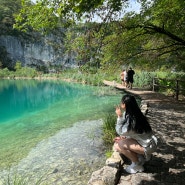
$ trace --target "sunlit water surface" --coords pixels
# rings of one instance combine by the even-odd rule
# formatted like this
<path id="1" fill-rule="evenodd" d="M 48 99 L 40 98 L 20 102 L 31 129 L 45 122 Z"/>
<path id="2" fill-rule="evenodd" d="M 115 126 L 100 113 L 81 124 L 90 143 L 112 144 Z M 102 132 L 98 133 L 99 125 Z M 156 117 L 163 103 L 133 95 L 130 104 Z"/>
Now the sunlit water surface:
<path id="1" fill-rule="evenodd" d="M 52 136 L 67 127 L 70 128 L 75 123 L 84 120 L 96 120 L 102 118 L 106 114 L 114 111 L 114 105 L 119 102 L 122 95 L 118 92 L 107 87 L 102 88 L 89 86 L 85 85 L 68 83 L 59 81 L 48 81 L 26 80 L 0 80 L 0 104 L 1 102 L 0 111 L 0 169 L 6 168 L 16 164 L 28 155 L 28 154 L 39 142 Z"/>

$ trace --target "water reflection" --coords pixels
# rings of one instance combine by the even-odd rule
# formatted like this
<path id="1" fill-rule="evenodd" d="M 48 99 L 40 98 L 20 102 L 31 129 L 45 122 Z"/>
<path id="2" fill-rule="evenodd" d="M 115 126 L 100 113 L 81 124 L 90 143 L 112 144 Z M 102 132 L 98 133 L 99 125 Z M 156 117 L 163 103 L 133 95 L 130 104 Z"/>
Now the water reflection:
<path id="1" fill-rule="evenodd" d="M 0 118 L 0 122 L 9 120 L 15 117 L 18 117 L 24 114 L 24 113 L 33 112 L 36 110 L 42 109 L 46 108 L 56 102 L 61 100 L 65 100 L 66 102 L 72 97 L 74 98 L 78 96 L 78 97 L 83 96 L 83 90 L 77 84 L 72 86 L 71 83 L 69 86 L 67 83 L 63 82 L 56 81 L 51 83 L 48 81 L 26 80 L 10 80 L 12 81 L 5 80 L 1 80 L 0 83 L 0 103 L 1 101 L 0 113 L 1 117 Z M 81 90 L 75 91 L 80 88 Z"/>

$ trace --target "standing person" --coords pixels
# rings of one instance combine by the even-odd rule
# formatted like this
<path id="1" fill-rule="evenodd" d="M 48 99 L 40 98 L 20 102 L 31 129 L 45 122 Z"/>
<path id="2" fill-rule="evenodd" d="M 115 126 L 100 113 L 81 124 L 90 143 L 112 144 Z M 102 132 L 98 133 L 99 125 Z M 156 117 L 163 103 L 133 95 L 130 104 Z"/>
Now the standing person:
<path id="1" fill-rule="evenodd" d="M 124 73 L 124 86 L 127 87 L 127 77 L 128 79 L 127 75 L 127 71 L 125 69 L 123 73 Z"/>
<path id="2" fill-rule="evenodd" d="M 127 87 L 131 89 L 132 89 L 132 85 L 134 81 L 133 78 L 133 77 L 135 73 L 135 71 L 130 67 L 127 73 L 127 84 L 128 82 Z"/>
<path id="3" fill-rule="evenodd" d="M 127 72 L 124 68 L 120 75 L 121 77 L 122 84 L 123 86 L 127 86 Z"/>
<path id="4" fill-rule="evenodd" d="M 124 80 L 125 76 L 124 71 L 126 70 L 123 69 L 120 75 L 121 79 L 121 83 L 124 87 Z"/>
<path id="5" fill-rule="evenodd" d="M 115 143 L 114 145 L 116 150 L 124 155 L 131 160 L 132 164 L 125 169 L 127 173 L 135 173 L 144 171 L 144 169 L 143 164 L 151 158 L 151 154 L 156 151 L 157 143 L 157 139 L 153 134 L 152 129 L 149 123 L 146 118 L 141 111 L 138 105 L 134 96 L 128 95 L 124 95 L 121 100 L 121 102 L 120 107 L 116 107 L 116 111 L 115 111 L 118 117 L 117 119 L 116 128 L 116 132 L 121 136 L 114 139 Z M 123 108 L 124 112 L 123 114 L 121 109 Z"/>

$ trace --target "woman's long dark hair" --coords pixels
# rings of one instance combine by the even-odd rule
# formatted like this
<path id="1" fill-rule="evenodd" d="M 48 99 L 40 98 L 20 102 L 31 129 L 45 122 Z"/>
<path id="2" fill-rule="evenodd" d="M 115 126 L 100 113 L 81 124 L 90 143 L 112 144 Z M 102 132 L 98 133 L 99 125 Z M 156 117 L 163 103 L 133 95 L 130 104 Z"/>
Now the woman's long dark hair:
<path id="1" fill-rule="evenodd" d="M 125 104 L 126 110 L 126 117 L 127 115 L 132 123 L 133 119 L 135 119 L 135 123 L 134 127 L 132 124 L 132 129 L 136 132 L 142 134 L 140 133 L 147 132 L 145 133 L 153 131 L 152 130 L 150 125 L 147 119 L 143 114 L 140 109 L 134 96 L 130 95 L 124 95 L 122 98 L 121 102 Z M 131 122 L 130 124 L 130 130 L 131 128 Z"/>

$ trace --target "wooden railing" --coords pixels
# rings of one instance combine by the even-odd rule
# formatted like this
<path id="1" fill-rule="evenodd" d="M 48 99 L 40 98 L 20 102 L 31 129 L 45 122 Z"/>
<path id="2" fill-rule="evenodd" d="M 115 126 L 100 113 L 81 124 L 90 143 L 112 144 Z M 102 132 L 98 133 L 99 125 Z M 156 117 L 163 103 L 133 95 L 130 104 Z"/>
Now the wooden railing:
<path id="1" fill-rule="evenodd" d="M 185 82 L 184 80 L 174 79 L 173 80 L 171 79 L 155 78 L 153 78 L 153 91 L 156 91 L 156 87 L 158 87 L 158 89 L 161 88 L 159 89 L 163 88 L 167 89 L 167 88 L 172 90 L 176 93 L 174 95 L 177 100 L 179 99 L 179 95 L 181 94 L 185 94 L 185 89 L 181 88 L 180 87 L 180 83 L 184 84 L 185 87 Z M 165 82 L 169 82 L 171 81 L 175 82 L 175 85 L 174 86 L 166 85 L 161 85 L 157 82 L 160 80 L 165 81 Z"/>

